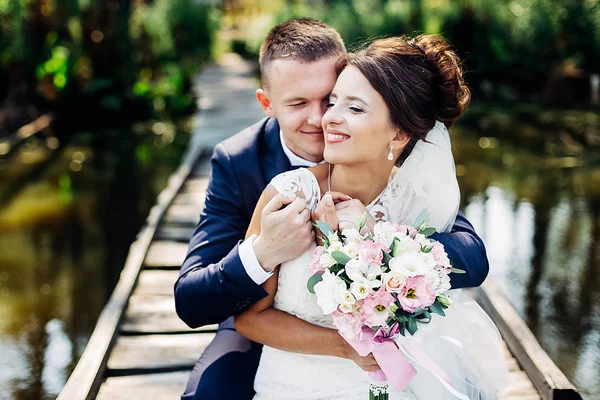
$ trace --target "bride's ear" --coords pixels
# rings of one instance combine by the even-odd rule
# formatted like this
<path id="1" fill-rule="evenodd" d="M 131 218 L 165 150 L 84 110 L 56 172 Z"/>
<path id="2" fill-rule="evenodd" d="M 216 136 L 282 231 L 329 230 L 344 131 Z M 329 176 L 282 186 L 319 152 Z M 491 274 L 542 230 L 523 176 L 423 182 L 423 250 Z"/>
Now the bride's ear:
<path id="1" fill-rule="evenodd" d="M 392 140 L 392 144 L 395 149 L 403 149 L 407 145 L 410 140 L 410 136 L 398 130 L 396 135 L 394 139 Z"/>

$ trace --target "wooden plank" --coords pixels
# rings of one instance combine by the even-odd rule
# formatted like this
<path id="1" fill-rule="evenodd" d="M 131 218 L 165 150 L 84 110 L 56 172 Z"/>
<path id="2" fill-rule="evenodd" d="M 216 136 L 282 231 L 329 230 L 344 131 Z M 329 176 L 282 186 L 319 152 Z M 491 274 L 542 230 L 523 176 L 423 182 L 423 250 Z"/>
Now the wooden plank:
<path id="1" fill-rule="evenodd" d="M 190 373 L 189 371 L 176 372 L 158 373 L 132 376 L 112 377 L 108 378 L 102 386 L 96 400 L 124 400 L 139 399 L 168 400 L 179 399 L 185 389 Z"/>
<path id="2" fill-rule="evenodd" d="M 95 398 L 102 382 L 108 359 L 116 338 L 119 324 L 122 320 L 127 303 L 135 285 L 140 271 L 159 223 L 166 210 L 192 170 L 192 165 L 196 164 L 201 153 L 201 149 L 197 147 L 191 147 L 184 160 L 176 172 L 170 177 L 168 185 L 160 194 L 156 204 L 150 212 L 147 224 L 131 247 L 119 280 L 108 302 L 104 308 L 82 356 L 73 372 L 57 398 L 59 400 L 79 400 Z"/>
<path id="3" fill-rule="evenodd" d="M 124 320 L 120 327 L 121 333 L 130 335 L 135 334 L 153 334 L 166 333 L 170 334 L 179 333 L 208 332 L 216 332 L 218 326 L 215 324 L 206 326 L 193 330 L 186 325 L 176 314 L 174 299 L 172 295 L 168 296 L 155 294 L 135 294 L 131 296 L 128 308 L 125 314 Z"/>
<path id="4" fill-rule="evenodd" d="M 499 396 L 501 398 L 512 398 L 512 396 L 521 395 L 531 395 L 540 397 L 540 396 L 524 371 L 519 370 L 517 371 L 513 371 L 509 373 L 509 377 L 505 387 L 500 391 Z"/>
<path id="5" fill-rule="evenodd" d="M 525 372 L 539 393 L 543 400 L 561 400 L 582 399 L 577 390 L 543 350 L 530 330 L 507 300 L 489 279 L 476 291 L 478 302 L 495 323 L 507 344 L 509 349 Z"/>
<path id="6" fill-rule="evenodd" d="M 162 222 L 184 225 L 196 226 L 200 219 L 200 212 L 184 205 L 172 205 L 168 208 Z"/>
<path id="7" fill-rule="evenodd" d="M 188 243 L 169 241 L 156 241 L 151 244 L 147 255 L 144 262 L 144 266 L 152 268 L 164 268 L 179 269 L 181 266 L 184 260 L 188 250 Z"/>
<path id="8" fill-rule="evenodd" d="M 173 204 L 178 205 L 185 205 L 198 212 L 199 213 L 203 209 L 206 196 L 204 192 L 198 192 L 194 193 L 181 193 L 176 196 L 173 201 Z"/>
<path id="9" fill-rule="evenodd" d="M 155 240 L 164 240 L 180 242 L 189 243 L 195 229 L 195 226 L 181 226 L 170 224 L 161 224 L 157 231 L 155 236 Z"/>
<path id="10" fill-rule="evenodd" d="M 138 283 L 132 295 L 138 295 L 142 294 L 149 295 L 162 295 L 166 296 L 168 295 L 173 296 L 174 290 L 174 285 L 179 275 L 179 271 L 167 270 L 145 270 L 140 273 Z"/>
<path id="11" fill-rule="evenodd" d="M 192 178 L 187 180 L 181 189 L 180 193 L 205 193 L 209 180 L 208 176 L 201 176 L 203 177 Z"/>
<path id="12" fill-rule="evenodd" d="M 191 369 L 204 350 L 214 338 L 215 333 L 200 333 L 196 334 L 176 335 L 152 335 L 130 336 L 119 336 L 108 360 L 108 373 L 121 375 L 147 373 L 170 370 L 187 370 Z"/>

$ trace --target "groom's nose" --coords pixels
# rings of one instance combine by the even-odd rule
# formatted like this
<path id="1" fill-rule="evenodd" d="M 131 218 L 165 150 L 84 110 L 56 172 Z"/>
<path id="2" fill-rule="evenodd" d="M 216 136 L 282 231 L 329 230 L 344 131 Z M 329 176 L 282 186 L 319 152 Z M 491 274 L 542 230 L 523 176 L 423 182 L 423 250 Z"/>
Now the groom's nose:
<path id="1" fill-rule="evenodd" d="M 321 128 L 321 121 L 325 110 L 321 104 L 315 104 L 311 106 L 310 107 L 308 111 L 307 122 L 309 125 Z"/>

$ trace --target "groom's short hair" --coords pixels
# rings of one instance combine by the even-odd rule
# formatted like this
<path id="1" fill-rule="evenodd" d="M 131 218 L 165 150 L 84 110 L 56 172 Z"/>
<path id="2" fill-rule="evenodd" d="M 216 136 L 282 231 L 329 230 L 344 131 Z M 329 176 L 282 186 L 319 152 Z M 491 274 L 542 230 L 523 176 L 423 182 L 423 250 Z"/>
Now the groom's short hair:
<path id="1" fill-rule="evenodd" d="M 336 30 L 327 24 L 311 18 L 296 18 L 278 25 L 271 29 L 260 49 L 259 62 L 263 86 L 266 86 L 265 78 L 269 65 L 273 60 L 288 58 L 307 63 L 316 61 L 328 57 L 344 54 L 346 50 L 342 38 Z"/>

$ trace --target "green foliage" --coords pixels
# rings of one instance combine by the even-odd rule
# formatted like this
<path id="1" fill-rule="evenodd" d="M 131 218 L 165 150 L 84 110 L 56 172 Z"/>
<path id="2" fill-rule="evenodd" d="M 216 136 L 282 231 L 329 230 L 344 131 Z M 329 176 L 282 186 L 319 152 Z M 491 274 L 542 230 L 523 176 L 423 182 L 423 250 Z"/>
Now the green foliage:
<path id="1" fill-rule="evenodd" d="M 310 293 L 315 294 L 314 287 L 316 284 L 322 281 L 322 273 L 315 273 L 307 282 L 307 288 Z"/>
<path id="2" fill-rule="evenodd" d="M 81 118 L 84 123 L 94 124 L 112 116 L 132 120 L 150 117 L 154 114 L 158 117 L 177 117 L 189 114 L 195 104 L 191 89 L 191 80 L 203 63 L 210 59 L 220 16 L 213 3 L 190 0 L 156 0 L 152 2 L 76 0 L 39 2 L 31 0 L 0 0 L 0 98 L 18 95 L 22 101 L 36 103 L 42 111 L 51 110 L 59 120 L 64 115 L 64 120 Z"/>
<path id="3" fill-rule="evenodd" d="M 247 25 L 245 49 L 255 57 L 269 29 L 276 24 L 295 17 L 311 17 L 319 19 L 336 28 L 344 40 L 349 50 L 355 49 L 369 38 L 425 32 L 443 34 L 455 47 L 465 62 L 466 79 L 479 99 L 522 100 L 538 98 L 554 72 L 562 66 L 568 65 L 592 73 L 600 73 L 600 2 L 596 0 L 460 0 L 449 1 L 429 0 L 376 0 L 367 2 L 356 0 L 326 0 L 306 1 L 275 2 L 279 7 L 270 4 L 269 14 L 260 15 Z"/>

